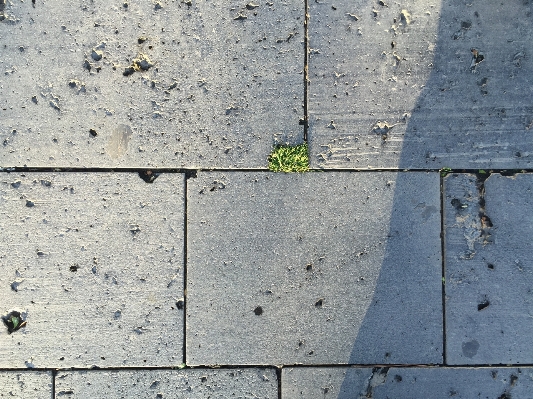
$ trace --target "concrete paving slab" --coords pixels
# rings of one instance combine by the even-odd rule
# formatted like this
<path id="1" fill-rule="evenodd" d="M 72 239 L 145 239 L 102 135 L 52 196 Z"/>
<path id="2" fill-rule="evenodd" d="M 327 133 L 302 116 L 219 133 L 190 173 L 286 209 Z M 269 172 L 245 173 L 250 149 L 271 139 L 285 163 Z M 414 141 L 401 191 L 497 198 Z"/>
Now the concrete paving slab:
<path id="1" fill-rule="evenodd" d="M 268 156 L 274 144 L 280 142 L 296 143 L 303 140 L 303 128 L 298 122 L 303 118 L 304 20 L 304 2 L 297 0 L 282 0 L 274 2 L 141 0 L 82 0 L 74 2 L 51 0 L 37 2 L 7 2 L 4 11 L 6 18 L 0 22 L 0 41 L 2 45 L 0 94 L 0 139 L 3 144 L 0 151 L 0 166 L 157 167 L 183 167 L 266 168 Z"/>
<path id="2" fill-rule="evenodd" d="M 233 397 L 247 399 L 257 398 L 266 399 L 278 399 L 278 383 L 275 369 L 251 369 L 194 369 L 167 371 L 147 370 L 125 371 L 88 371 L 66 372 L 59 373 L 56 378 L 56 398 L 106 398 L 110 399 L 127 398 L 170 398 L 185 397 L 190 399 L 211 398 L 228 398 Z"/>
<path id="3" fill-rule="evenodd" d="M 151 184 L 146 183 L 135 173 L 5 173 L 0 176 L 0 259 L 2 270 L 0 278 L 0 297 L 2 322 L 0 330 L 0 367 L 18 368 L 109 367 L 132 366 L 171 366 L 182 363 L 183 347 L 183 311 L 177 302 L 183 297 L 183 248 L 184 176 L 180 174 L 162 174 Z"/>
<path id="4" fill-rule="evenodd" d="M 529 398 L 533 388 L 533 369 L 529 368 L 396 368 L 392 367 L 358 368 L 284 368 L 282 372 L 282 399 L 312 398 L 335 399 L 371 398 L 375 399 L 398 398 L 429 398 L 442 399 L 451 397 L 459 399 L 484 398 L 508 399 L 513 398 Z"/>
<path id="5" fill-rule="evenodd" d="M 533 364 L 533 349 L 531 345 L 530 333 L 533 328 L 533 246 L 530 238 L 533 234 L 533 203 L 531 195 L 533 180 L 533 174 L 520 174 L 510 177 L 494 174 L 485 179 L 469 174 L 453 174 L 445 178 L 445 190 L 444 209 L 445 213 L 446 273 L 446 342 L 447 364 Z"/>
<path id="6" fill-rule="evenodd" d="M 236 172 L 232 173 L 199 173 L 197 178 L 188 180 L 187 226 L 188 260 L 187 287 L 187 365 L 242 364 L 331 364 L 438 363 L 442 361 L 442 311 L 439 177 L 437 173 L 325 173 L 285 174 Z"/>
<path id="7" fill-rule="evenodd" d="M 323 168 L 502 168 L 530 168 L 533 160 L 533 108 L 530 100 L 532 86 L 529 78 L 533 72 L 533 31 L 531 27 L 532 3 L 528 1 L 492 3 L 449 0 L 422 1 L 406 0 L 400 2 L 357 0 L 325 0 L 310 2 L 309 41 L 309 130 L 311 166 Z"/>
<path id="8" fill-rule="evenodd" d="M 47 399 L 52 397 L 52 376 L 50 372 L 26 372 L 2 371 L 0 374 L 0 397 L 18 398 L 25 399 Z"/>

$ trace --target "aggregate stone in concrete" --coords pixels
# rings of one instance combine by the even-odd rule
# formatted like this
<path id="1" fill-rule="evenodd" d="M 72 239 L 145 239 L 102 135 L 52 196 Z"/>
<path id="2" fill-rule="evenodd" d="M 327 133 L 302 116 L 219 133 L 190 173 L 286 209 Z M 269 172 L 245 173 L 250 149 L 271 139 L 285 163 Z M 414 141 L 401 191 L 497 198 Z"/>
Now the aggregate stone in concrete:
<path id="1" fill-rule="evenodd" d="M 531 27 L 532 3 L 528 1 L 502 2 L 471 2 L 451 0 L 413 1 L 324 0 L 310 2 L 309 43 L 309 129 L 311 164 L 316 167 L 331 168 L 485 168 L 530 168 L 533 160 L 533 112 L 530 77 L 533 73 L 533 31 Z"/>
<path id="2" fill-rule="evenodd" d="M 206 398 L 217 399 L 233 397 L 247 399 L 278 399 L 278 383 L 275 369 L 251 369 L 194 369 L 167 371 L 140 371 L 94 371 L 60 372 L 56 377 L 55 397 L 81 398 L 107 398 L 111 399 L 126 398 L 177 398 L 202 399 Z"/>
<path id="3" fill-rule="evenodd" d="M 299 0 L 283 0 L 274 2 L 147 0 L 82 0 L 73 2 L 37 0 L 33 2 L 7 1 L 3 11 L 6 17 L 0 23 L 0 41 L 2 45 L 0 94 L 0 139 L 3 144 L 0 154 L 0 166 L 85 166 L 266 168 L 268 155 L 275 143 L 295 143 L 303 140 L 303 126 L 298 124 L 303 117 L 304 67 L 304 3 Z"/>
<path id="4" fill-rule="evenodd" d="M 509 177 L 498 174 L 477 176 L 470 174 L 455 174 L 446 176 L 444 204 L 445 218 L 446 286 L 446 341 L 447 363 L 453 364 L 533 364 L 533 349 L 530 338 L 533 327 L 533 245 L 531 241 L 533 234 L 533 202 L 532 198 L 533 174 L 519 174 Z"/>
<path id="5" fill-rule="evenodd" d="M 2 270 L 0 277 L 0 297 L 2 322 L 0 328 L 0 367 L 33 368 L 149 366 L 170 366 L 182 363 L 183 322 L 183 246 L 184 178 L 182 174 L 162 174 L 150 185 L 134 173 L 3 173 L 0 177 L 0 262 Z"/>
<path id="6" fill-rule="evenodd" d="M 188 365 L 238 364 L 333 364 L 438 363 L 442 361 L 442 267 L 441 263 L 439 177 L 437 173 L 327 173 L 285 174 L 236 172 L 232 173 L 199 173 L 197 178 L 188 180 L 187 231 L 188 258 L 187 289 L 186 356 Z"/>
<path id="7" fill-rule="evenodd" d="M 484 398 L 504 399 L 517 398 L 529 398 L 533 389 L 533 369 L 529 368 L 392 368 L 386 367 L 364 368 L 284 368 L 282 372 L 282 399 L 305 399 L 309 398 L 338 399 L 356 399 L 371 398 L 376 399 L 399 398 L 424 398 L 447 399 L 451 397 L 459 399 Z"/>
<path id="8" fill-rule="evenodd" d="M 0 374 L 0 397 L 4 397 L 26 399 L 48 399 L 52 397 L 52 375 L 48 372 L 28 372 L 2 371 Z"/>

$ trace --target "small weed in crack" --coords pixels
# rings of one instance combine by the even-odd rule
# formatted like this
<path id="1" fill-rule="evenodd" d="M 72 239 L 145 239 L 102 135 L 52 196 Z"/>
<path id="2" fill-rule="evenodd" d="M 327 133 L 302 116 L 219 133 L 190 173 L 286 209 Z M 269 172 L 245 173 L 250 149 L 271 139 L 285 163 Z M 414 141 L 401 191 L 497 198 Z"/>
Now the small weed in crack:
<path id="1" fill-rule="evenodd" d="M 274 148 L 268 159 L 269 165 L 269 170 L 275 172 L 284 172 L 288 173 L 293 172 L 307 172 L 309 169 L 309 163 L 308 146 L 306 142 L 295 146 L 287 145 L 279 145 Z"/>
<path id="2" fill-rule="evenodd" d="M 10 334 L 26 326 L 26 321 L 22 319 L 21 313 L 16 311 L 13 311 L 8 314 L 7 315 L 2 317 L 2 319 L 8 330 L 9 335 Z"/>

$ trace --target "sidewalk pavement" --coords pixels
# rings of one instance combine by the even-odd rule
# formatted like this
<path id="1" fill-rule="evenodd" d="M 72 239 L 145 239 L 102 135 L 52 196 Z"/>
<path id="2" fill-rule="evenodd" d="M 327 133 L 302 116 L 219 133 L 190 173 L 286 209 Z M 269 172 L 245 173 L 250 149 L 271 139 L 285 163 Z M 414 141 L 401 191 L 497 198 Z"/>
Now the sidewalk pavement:
<path id="1" fill-rule="evenodd" d="M 531 1 L 509 3 L 411 0 L 400 3 L 373 0 L 228 2 L 216 1 L 28 1 L 0 0 L 0 141 L 0 266 L 0 298 L 3 326 L 0 332 L 0 396 L 26 398 L 458 398 L 533 398 L 533 350 L 530 343 L 533 315 L 532 173 L 533 139 Z M 266 159 L 274 145 L 309 143 L 310 173 L 269 173 Z"/>

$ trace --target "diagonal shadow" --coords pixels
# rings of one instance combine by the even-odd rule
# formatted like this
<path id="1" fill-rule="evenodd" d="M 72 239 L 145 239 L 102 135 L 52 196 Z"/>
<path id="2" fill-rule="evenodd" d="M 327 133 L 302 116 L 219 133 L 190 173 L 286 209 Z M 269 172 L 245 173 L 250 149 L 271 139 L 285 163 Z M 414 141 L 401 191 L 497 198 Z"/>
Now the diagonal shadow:
<path id="1" fill-rule="evenodd" d="M 396 102 L 397 125 L 375 126 L 368 134 L 370 140 L 377 134 L 382 136 L 375 167 L 389 167 L 403 169 L 435 169 L 450 167 L 455 169 L 530 168 L 531 132 L 533 113 L 531 98 L 531 84 L 528 79 L 533 69 L 528 55 L 532 48 L 530 36 L 531 3 L 527 0 L 513 0 L 505 3 L 490 1 L 443 0 L 432 11 L 437 19 L 435 38 L 426 38 L 432 57 L 422 56 L 431 69 L 415 102 L 411 106 L 407 100 L 404 109 Z M 348 361 L 351 365 L 426 364 L 446 364 L 443 301 L 440 225 L 439 211 L 427 225 L 412 226 L 419 204 L 440 207 L 440 190 L 438 172 L 428 174 L 421 172 L 398 173 L 390 218 L 388 241 L 371 302 L 359 327 Z M 378 382 L 392 381 L 392 376 L 387 377 L 387 368 L 375 367 L 364 388 L 354 383 L 349 370 L 337 395 L 338 399 L 369 397 Z M 402 33 L 392 34 L 392 41 L 405 48 L 416 38 L 416 19 L 423 21 L 420 16 L 412 12 L 413 25 L 404 22 L 403 32 L 411 33 L 404 41 Z M 397 93 L 389 92 L 389 97 L 397 99 Z M 412 7 L 419 12 L 424 8 Z M 373 378 L 381 373 L 383 378 Z"/>

